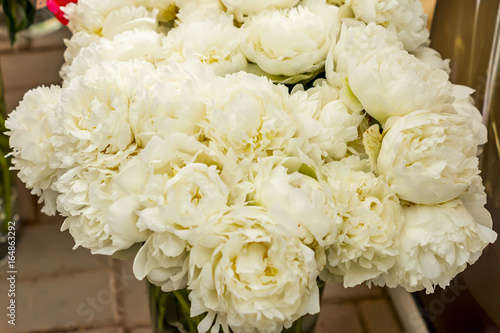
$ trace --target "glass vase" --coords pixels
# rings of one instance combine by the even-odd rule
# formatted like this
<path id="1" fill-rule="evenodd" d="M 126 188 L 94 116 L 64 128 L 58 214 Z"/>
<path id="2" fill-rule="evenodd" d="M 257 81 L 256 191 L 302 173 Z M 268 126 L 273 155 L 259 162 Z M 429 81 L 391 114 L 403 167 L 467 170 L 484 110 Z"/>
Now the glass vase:
<path id="1" fill-rule="evenodd" d="M 190 317 L 190 307 L 189 292 L 187 288 L 171 292 L 163 292 L 160 287 L 152 284 L 147 281 L 147 285 L 149 297 L 153 333 L 197 333 L 197 326 L 204 316 L 203 314 L 196 317 Z M 289 328 L 282 331 L 284 333 L 313 333 L 319 316 L 319 314 L 313 315 L 306 315 L 300 318 Z M 324 282 L 319 282 L 320 295 L 323 295 L 324 286 Z M 221 328 L 220 332 L 223 332 Z"/>

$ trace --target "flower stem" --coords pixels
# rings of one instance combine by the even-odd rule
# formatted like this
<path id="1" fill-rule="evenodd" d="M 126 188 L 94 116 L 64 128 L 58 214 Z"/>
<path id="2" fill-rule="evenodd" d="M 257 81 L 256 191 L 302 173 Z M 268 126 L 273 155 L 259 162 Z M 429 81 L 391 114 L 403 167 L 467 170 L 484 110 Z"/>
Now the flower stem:
<path id="1" fill-rule="evenodd" d="M 183 294 L 179 291 L 173 291 L 173 292 L 179 303 L 181 307 L 182 311 L 189 326 L 189 331 L 192 333 L 196 333 L 197 331 L 197 324 L 199 323 L 194 323 L 196 319 L 191 317 L 190 314 L 190 306 L 187 300 L 185 299 Z"/>
<path id="2" fill-rule="evenodd" d="M 295 323 L 295 333 L 301 333 L 302 331 L 302 323 L 303 317 L 300 317 Z"/>
<path id="3" fill-rule="evenodd" d="M 160 288 L 156 288 L 158 295 L 157 300 L 158 298 L 157 304 L 160 304 L 158 308 L 158 318 L 157 316 L 158 324 L 158 332 L 163 333 L 165 328 L 164 325 L 166 321 L 165 318 L 166 308 L 160 305 L 164 304 L 166 299 L 168 298 L 168 294 L 162 292 Z"/>

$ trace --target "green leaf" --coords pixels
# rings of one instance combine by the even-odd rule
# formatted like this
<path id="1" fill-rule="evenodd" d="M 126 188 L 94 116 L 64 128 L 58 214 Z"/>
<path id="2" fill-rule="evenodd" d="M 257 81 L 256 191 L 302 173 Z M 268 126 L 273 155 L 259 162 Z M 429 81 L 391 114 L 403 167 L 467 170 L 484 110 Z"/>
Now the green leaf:
<path id="1" fill-rule="evenodd" d="M 2 7 L 5 17 L 5 19 L 8 30 L 9 38 L 12 45 L 15 42 L 17 33 L 29 27 L 34 21 L 36 10 L 34 6 L 30 0 L 2 0 Z"/>
<path id="2" fill-rule="evenodd" d="M 8 30 L 9 34 L 9 38 L 12 44 L 14 43 L 16 34 L 16 4 L 14 0 L 4 0 L 3 2 L 3 6 L 2 6 L 5 17 L 6 23 Z"/>
<path id="3" fill-rule="evenodd" d="M 303 163 L 300 168 L 298 172 L 304 175 L 305 175 L 317 180 L 318 179 L 315 171 L 311 166 L 304 163 Z"/>
<path id="4" fill-rule="evenodd" d="M 36 10 L 31 1 L 27 0 L 17 0 L 17 9 L 20 16 L 20 19 L 16 26 L 16 33 L 25 29 L 29 27 L 34 22 Z"/>

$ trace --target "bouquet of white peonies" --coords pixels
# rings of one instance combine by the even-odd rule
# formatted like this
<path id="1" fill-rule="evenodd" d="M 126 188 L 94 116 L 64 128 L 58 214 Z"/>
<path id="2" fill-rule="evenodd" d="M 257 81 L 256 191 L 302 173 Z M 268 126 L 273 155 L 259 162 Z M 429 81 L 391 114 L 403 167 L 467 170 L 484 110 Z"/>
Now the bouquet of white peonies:
<path id="1" fill-rule="evenodd" d="M 198 326 L 199 332 L 279 332 L 304 315 L 319 312 L 319 281 L 343 281 L 345 288 L 361 284 L 406 288 L 411 291 L 447 286 L 454 276 L 476 261 L 486 246 L 496 240 L 478 167 L 478 146 L 486 142 L 486 129 L 470 95 L 472 89 L 449 83 L 449 64 L 428 46 L 427 20 L 419 0 L 81 0 L 61 8 L 74 36 L 67 42 L 62 86 L 42 87 L 29 91 L 7 121 L 14 167 L 22 181 L 39 196 L 45 213 L 66 216 L 62 230 L 69 230 L 76 243 L 97 255 L 135 256 L 133 270 L 138 279 L 146 278 L 166 292 L 188 289 L 191 316 L 206 314 Z"/>

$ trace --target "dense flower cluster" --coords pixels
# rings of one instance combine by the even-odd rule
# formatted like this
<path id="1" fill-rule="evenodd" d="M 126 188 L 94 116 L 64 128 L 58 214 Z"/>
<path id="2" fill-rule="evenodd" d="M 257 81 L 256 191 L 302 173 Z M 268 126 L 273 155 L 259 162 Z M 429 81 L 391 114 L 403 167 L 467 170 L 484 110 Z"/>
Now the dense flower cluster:
<path id="1" fill-rule="evenodd" d="M 486 142 L 486 130 L 470 97 L 471 89 L 450 84 L 448 63 L 427 46 L 426 18 L 418 0 L 283 0 L 263 1 L 220 0 L 200 1 L 174 0 L 82 0 L 62 8 L 74 37 L 67 41 L 62 86 L 42 87 L 30 91 L 5 123 L 10 130 L 14 170 L 44 205 L 44 212 L 66 216 L 63 226 L 74 237 L 76 244 L 99 254 L 119 255 L 130 251 L 135 257 L 133 269 L 137 279 L 146 278 L 166 291 L 189 288 L 192 316 L 207 313 L 198 330 L 278 333 L 303 315 L 319 312 L 318 279 L 343 281 L 346 288 L 364 283 L 432 292 L 436 286 L 446 287 L 454 276 L 476 261 L 484 248 L 497 239 L 485 205 L 486 197 L 478 169 L 478 146 Z"/>

